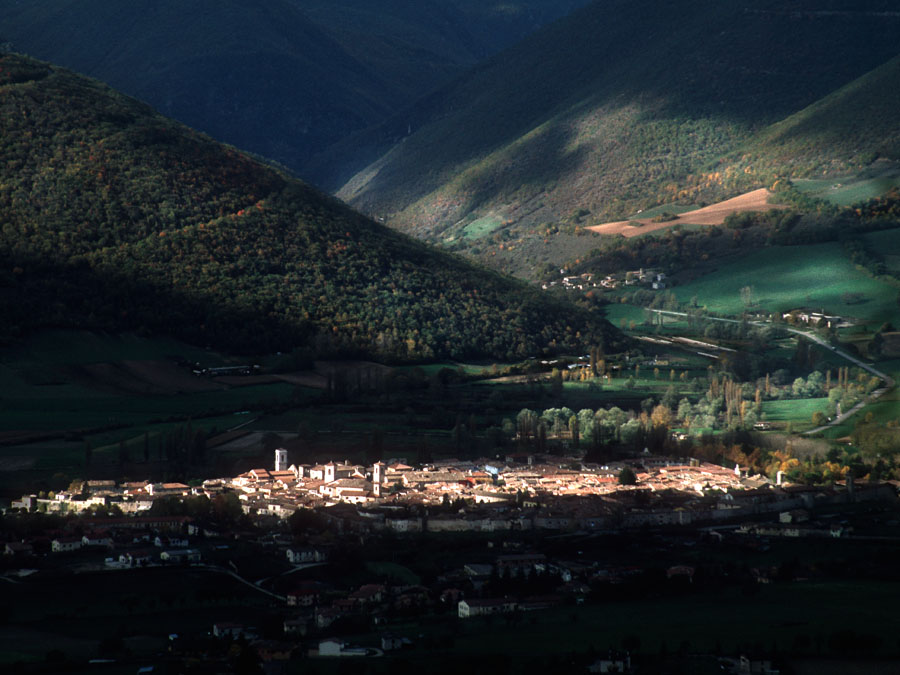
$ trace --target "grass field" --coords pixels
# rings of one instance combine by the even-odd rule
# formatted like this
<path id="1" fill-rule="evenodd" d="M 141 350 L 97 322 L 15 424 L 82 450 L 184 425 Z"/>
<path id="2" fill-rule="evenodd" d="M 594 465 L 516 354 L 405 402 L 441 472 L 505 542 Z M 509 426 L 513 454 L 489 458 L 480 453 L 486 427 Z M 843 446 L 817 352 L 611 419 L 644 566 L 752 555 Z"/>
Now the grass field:
<path id="1" fill-rule="evenodd" d="M 870 250 L 883 257 L 887 268 L 892 272 L 896 273 L 900 273 L 900 229 L 891 229 L 868 234 L 864 236 L 866 244 Z"/>
<path id="2" fill-rule="evenodd" d="M 900 170 L 894 167 L 883 170 L 864 172 L 858 176 L 850 176 L 823 180 L 819 179 L 798 179 L 794 181 L 797 188 L 803 192 L 828 201 L 839 206 L 848 206 L 855 203 L 875 198 L 883 195 L 895 187 L 900 187 Z"/>
<path id="3" fill-rule="evenodd" d="M 628 329 L 633 321 L 636 327 L 643 324 L 647 317 L 647 313 L 645 308 L 629 304 L 616 303 L 605 306 L 606 319 L 616 327 Z"/>
<path id="4" fill-rule="evenodd" d="M 822 398 L 782 400 L 778 401 L 766 401 L 762 403 L 762 411 L 766 417 L 766 421 L 775 422 L 792 423 L 794 432 L 802 431 L 813 427 L 812 415 L 817 412 L 825 412 L 828 401 L 827 397 Z"/>
<path id="5" fill-rule="evenodd" d="M 468 240 L 475 240 L 489 235 L 502 225 L 503 221 L 501 217 L 494 215 L 489 215 L 478 219 L 468 224 L 463 230 L 463 237 Z"/>
<path id="6" fill-rule="evenodd" d="M 785 311 L 801 307 L 823 308 L 827 311 L 864 321 L 882 322 L 897 319 L 897 289 L 890 285 L 873 279 L 855 268 L 837 242 L 815 245 L 791 247 L 772 247 L 721 263 L 717 269 L 695 281 L 676 286 L 672 289 L 681 302 L 688 302 L 695 294 L 702 305 L 715 312 L 736 316 L 745 310 L 740 293 L 741 288 L 751 285 L 758 308 L 769 311 Z M 860 294 L 865 301 L 848 304 L 844 294 Z"/>

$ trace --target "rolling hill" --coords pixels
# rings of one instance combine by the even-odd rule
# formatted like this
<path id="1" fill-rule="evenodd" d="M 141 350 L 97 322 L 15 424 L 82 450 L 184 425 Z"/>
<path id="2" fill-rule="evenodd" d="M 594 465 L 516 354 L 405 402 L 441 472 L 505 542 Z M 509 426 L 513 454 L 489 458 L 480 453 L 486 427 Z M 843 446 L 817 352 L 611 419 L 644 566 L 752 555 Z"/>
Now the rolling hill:
<path id="1" fill-rule="evenodd" d="M 397 360 L 474 356 L 512 358 L 603 342 L 612 348 L 619 338 L 609 325 L 574 307 L 550 301 L 519 283 L 438 252 L 367 219 L 307 185 L 166 118 L 95 81 L 17 54 L 0 55 L 0 308 L 3 338 L 9 340 L 44 326 L 171 335 L 197 344 L 255 353 L 304 347 L 318 354 L 365 355 Z"/>
<path id="2" fill-rule="evenodd" d="M 598 0 L 519 43 L 375 129 L 351 139 L 321 159 L 318 175 L 330 176 L 328 186 L 352 204 L 426 240 L 447 242 L 465 249 L 477 246 L 485 260 L 496 254 L 499 244 L 526 237 L 543 238 L 547 224 L 570 226 L 620 219 L 644 207 L 681 200 L 690 203 L 710 202 L 764 185 L 783 168 L 797 170 L 797 165 L 751 162 L 757 140 L 765 138 L 773 152 L 788 131 L 757 137 L 769 127 L 802 112 L 828 115 L 840 101 L 854 96 L 852 88 L 829 104 L 822 100 L 895 57 L 900 43 L 900 14 L 891 3 L 869 0 L 850 4 L 836 0 L 665 3 L 654 0 Z M 822 120 L 801 126 L 798 118 L 790 125 L 792 137 L 808 135 L 813 154 L 802 160 L 803 169 L 827 163 L 844 150 L 808 133 Z M 895 115 L 886 115 L 891 98 L 875 112 L 882 121 L 869 131 L 867 107 L 859 105 L 857 134 L 873 139 L 898 123 Z M 859 165 L 872 154 L 856 152 L 856 142 L 848 162 Z M 492 219 L 472 241 L 470 225 Z M 871 77 L 893 78 L 892 71 Z"/>
<path id="3" fill-rule="evenodd" d="M 465 71 L 486 55 L 498 51 L 544 23 L 562 15 L 587 0 L 518 0 L 490 7 L 466 1 L 391 0 L 374 3 L 355 0 L 199 0 L 187 3 L 174 0 L 40 0 L 31 2 L 0 0 L 0 43 L 9 42 L 14 49 L 97 78 L 154 106 L 159 111 L 220 140 L 277 161 L 311 179 L 317 178 L 306 170 L 307 159 L 350 133 L 379 123 L 417 98 Z"/>

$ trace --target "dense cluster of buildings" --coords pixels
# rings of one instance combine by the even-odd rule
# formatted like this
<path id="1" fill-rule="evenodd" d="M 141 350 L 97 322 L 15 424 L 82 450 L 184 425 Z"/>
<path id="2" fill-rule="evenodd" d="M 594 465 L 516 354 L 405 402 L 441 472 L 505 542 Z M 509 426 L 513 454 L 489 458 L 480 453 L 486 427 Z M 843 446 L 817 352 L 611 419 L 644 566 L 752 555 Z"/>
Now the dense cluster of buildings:
<path id="1" fill-rule="evenodd" d="M 258 468 L 231 478 L 210 479 L 197 486 L 173 483 L 87 481 L 79 493 L 62 492 L 44 497 L 29 494 L 12 503 L 12 508 L 62 512 L 117 508 L 124 514 L 140 514 L 149 510 L 157 499 L 174 496 L 236 494 L 244 513 L 258 518 L 286 519 L 300 509 L 316 509 L 340 531 L 394 531 L 400 533 L 428 531 L 588 530 L 595 531 L 659 526 L 716 523 L 762 513 L 779 513 L 839 500 L 896 497 L 893 485 L 851 485 L 828 488 L 775 484 L 763 476 L 748 476 L 739 466 L 731 469 L 695 460 L 652 456 L 648 453 L 627 462 L 592 464 L 579 459 L 518 454 L 477 460 L 443 460 L 416 467 L 397 459 L 368 466 L 333 462 L 312 465 L 288 463 L 287 450 L 277 449 L 274 469 Z M 628 468 L 635 478 L 632 484 L 622 484 L 621 475 Z"/>
<path id="2" fill-rule="evenodd" d="M 623 285 L 630 286 L 643 286 L 658 290 L 666 289 L 666 274 L 657 270 L 640 268 L 642 269 L 607 275 L 598 281 L 593 273 L 585 273 L 578 275 L 566 275 L 564 270 L 559 270 L 562 275 L 561 280 L 542 283 L 542 289 L 546 290 L 558 286 L 568 290 L 588 290 L 592 288 L 616 289 Z"/>

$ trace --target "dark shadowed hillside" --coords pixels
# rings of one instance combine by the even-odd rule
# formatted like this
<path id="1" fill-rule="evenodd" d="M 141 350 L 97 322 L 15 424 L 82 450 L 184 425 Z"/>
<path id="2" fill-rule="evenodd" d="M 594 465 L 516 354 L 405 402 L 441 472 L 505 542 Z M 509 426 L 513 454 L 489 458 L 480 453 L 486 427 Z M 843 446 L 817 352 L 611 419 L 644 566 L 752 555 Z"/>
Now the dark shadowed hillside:
<path id="1" fill-rule="evenodd" d="M 767 182 L 776 166 L 762 174 L 733 157 L 752 152 L 754 134 L 797 113 L 893 58 L 900 49 L 900 15 L 894 3 L 873 0 L 851 3 L 828 0 L 725 2 L 709 0 L 675 3 L 652 0 L 598 0 L 508 50 L 369 133 L 358 136 L 321 159 L 320 175 L 329 175 L 344 199 L 406 231 L 466 248 L 476 245 L 489 258 L 509 231 L 511 240 L 548 225 L 600 222 L 619 219 L 642 207 L 674 201 L 711 201 Z M 873 138 L 898 121 L 895 114 L 869 133 L 863 119 L 856 134 Z M 839 148 L 825 143 L 816 145 L 814 164 L 827 160 Z"/>
<path id="2" fill-rule="evenodd" d="M 128 0 L 38 0 L 34 1 L 0 0 L 0 42 L 9 41 L 14 49 L 97 78 L 218 139 L 275 160 L 313 179 L 304 169 L 308 157 L 353 132 L 380 122 L 417 98 L 463 72 L 486 55 L 495 52 L 586 1 L 519 0 L 498 6 L 433 0 L 328 0 Z"/>
<path id="3" fill-rule="evenodd" d="M 612 345 L 614 330 L 570 306 L 551 302 L 520 284 L 436 251 L 376 224 L 308 186 L 154 113 L 151 109 L 96 82 L 17 55 L 0 56 L 0 308 L 4 339 L 47 326 L 167 333 L 201 344 L 255 352 L 306 346 L 321 354 L 363 354 L 402 360 L 450 356 L 521 357 L 544 350 L 579 349 L 594 341 Z"/>

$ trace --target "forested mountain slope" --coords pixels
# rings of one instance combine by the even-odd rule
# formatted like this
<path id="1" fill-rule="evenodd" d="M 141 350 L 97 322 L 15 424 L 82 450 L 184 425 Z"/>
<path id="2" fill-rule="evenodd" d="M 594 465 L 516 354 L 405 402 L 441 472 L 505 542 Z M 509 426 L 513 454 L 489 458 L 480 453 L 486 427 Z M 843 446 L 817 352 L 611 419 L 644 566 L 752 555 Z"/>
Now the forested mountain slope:
<path id="1" fill-rule="evenodd" d="M 599 0 L 528 38 L 369 133 L 358 136 L 321 159 L 320 175 L 331 175 L 330 187 L 362 210 L 386 218 L 391 225 L 429 239 L 459 241 L 469 223 L 491 215 L 497 227 L 524 225 L 533 228 L 572 220 L 575 214 L 587 224 L 619 219 L 644 206 L 676 200 L 711 201 L 765 183 L 772 174 L 760 175 L 739 160 L 757 133 L 811 105 L 891 59 L 900 51 L 900 13 L 895 4 L 881 0 L 795 0 L 661 2 L 657 0 Z M 805 164 L 822 162 L 837 150 L 823 139 Z M 884 125 L 869 132 L 863 120 L 857 133 L 874 139 Z M 882 120 L 888 127 L 900 123 L 895 114 Z"/>
<path id="2" fill-rule="evenodd" d="M 525 286 L 436 251 L 373 222 L 310 187 L 166 118 L 93 80 L 15 54 L 0 55 L 0 308 L 2 337 L 8 339 L 45 326 L 166 333 L 204 345 L 253 352 L 309 347 L 320 354 L 364 355 L 403 360 L 443 357 L 515 358 L 603 342 L 611 349 L 618 338 L 609 325 L 565 304 L 551 302 Z"/>
<path id="3" fill-rule="evenodd" d="M 870 164 L 877 159 L 900 159 L 900 55 L 810 106 L 760 132 L 748 145 L 759 171 L 771 171 L 798 176 L 826 174 L 853 169 Z"/>
<path id="4" fill-rule="evenodd" d="M 97 78 L 218 139 L 275 160 L 311 179 L 305 165 L 308 158 L 350 133 L 373 125 L 534 29 L 580 5 L 587 0 L 513 0 L 500 5 L 438 0 L 175 0 L 0 0 L 0 43 L 7 42 L 14 49 Z"/>

